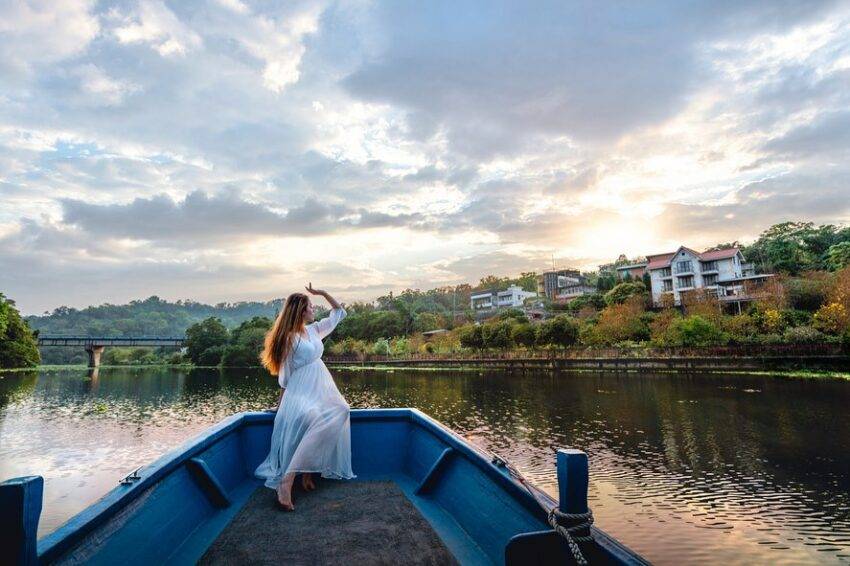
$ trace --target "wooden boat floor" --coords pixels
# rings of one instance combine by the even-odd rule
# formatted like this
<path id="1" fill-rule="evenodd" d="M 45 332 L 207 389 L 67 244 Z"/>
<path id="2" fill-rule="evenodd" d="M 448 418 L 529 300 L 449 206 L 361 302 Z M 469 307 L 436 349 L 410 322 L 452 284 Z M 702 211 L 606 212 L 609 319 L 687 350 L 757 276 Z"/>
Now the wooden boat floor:
<path id="1" fill-rule="evenodd" d="M 265 487 L 257 488 L 240 511 L 206 551 L 199 563 L 212 565 L 227 564 L 393 564 L 452 565 L 458 563 L 425 519 L 393 481 L 349 481 L 319 480 L 317 490 L 310 492 L 296 491 L 294 495 L 295 512 L 284 512 L 276 506 L 275 492 Z"/>

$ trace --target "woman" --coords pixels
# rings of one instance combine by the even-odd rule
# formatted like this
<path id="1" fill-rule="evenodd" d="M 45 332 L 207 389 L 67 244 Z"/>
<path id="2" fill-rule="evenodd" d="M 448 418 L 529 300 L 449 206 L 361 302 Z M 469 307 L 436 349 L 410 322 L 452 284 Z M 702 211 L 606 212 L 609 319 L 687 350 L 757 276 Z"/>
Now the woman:
<path id="1" fill-rule="evenodd" d="M 254 471 L 257 477 L 265 480 L 265 486 L 276 490 L 279 506 L 285 510 L 294 510 L 291 493 L 296 474 L 302 474 L 302 486 L 307 490 L 315 489 L 311 473 L 319 473 L 325 478 L 349 479 L 354 477 L 351 464 L 349 406 L 338 390 L 328 370 L 321 359 L 323 348 L 322 339 L 329 335 L 346 313 L 339 303 L 325 291 L 313 289 L 311 282 L 306 289 L 310 294 L 323 296 L 332 306 L 331 316 L 314 323 L 313 307 L 308 296 L 302 293 L 293 293 L 287 299 L 283 310 L 266 336 L 264 350 L 261 356 L 264 366 L 277 375 L 281 390 L 271 440 L 271 449 L 267 459 Z"/>

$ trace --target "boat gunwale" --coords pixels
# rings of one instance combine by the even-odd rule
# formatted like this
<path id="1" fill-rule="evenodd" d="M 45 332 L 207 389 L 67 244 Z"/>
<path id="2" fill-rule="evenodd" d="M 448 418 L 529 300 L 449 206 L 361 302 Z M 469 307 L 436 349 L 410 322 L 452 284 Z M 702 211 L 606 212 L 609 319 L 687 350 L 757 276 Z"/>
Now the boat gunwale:
<path id="1" fill-rule="evenodd" d="M 274 419 L 274 411 L 248 411 L 234 414 L 207 428 L 138 470 L 141 479 L 131 485 L 118 485 L 37 542 L 39 562 L 51 562 L 74 547 L 90 533 L 102 525 L 170 473 L 226 436 L 244 426 L 266 423 Z M 351 409 L 351 419 L 358 421 L 379 421 L 396 420 L 412 422 L 427 430 L 461 454 L 505 490 L 516 501 L 546 524 L 546 513 L 523 485 L 491 461 L 488 454 L 450 428 L 415 408 Z M 648 564 L 635 552 L 597 528 L 591 527 L 597 542 L 627 564 Z M 551 496 L 532 485 L 540 499 L 553 508 L 558 504 Z"/>

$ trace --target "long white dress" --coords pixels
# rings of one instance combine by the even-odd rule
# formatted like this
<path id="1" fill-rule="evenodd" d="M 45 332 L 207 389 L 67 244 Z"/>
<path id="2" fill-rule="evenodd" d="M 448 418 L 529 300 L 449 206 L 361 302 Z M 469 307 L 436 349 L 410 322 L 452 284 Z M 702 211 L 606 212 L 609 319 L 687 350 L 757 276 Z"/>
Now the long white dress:
<path id="1" fill-rule="evenodd" d="M 279 372 L 279 385 L 286 390 L 275 417 L 270 452 L 265 460 L 255 471 L 256 477 L 264 479 L 267 486 L 275 490 L 286 473 L 319 473 L 325 478 L 349 479 L 354 477 L 351 460 L 349 406 L 338 390 L 329 371 L 321 359 L 324 339 L 347 314 L 343 308 L 334 308 L 329 317 L 305 326 L 306 335 L 297 337 Z"/>

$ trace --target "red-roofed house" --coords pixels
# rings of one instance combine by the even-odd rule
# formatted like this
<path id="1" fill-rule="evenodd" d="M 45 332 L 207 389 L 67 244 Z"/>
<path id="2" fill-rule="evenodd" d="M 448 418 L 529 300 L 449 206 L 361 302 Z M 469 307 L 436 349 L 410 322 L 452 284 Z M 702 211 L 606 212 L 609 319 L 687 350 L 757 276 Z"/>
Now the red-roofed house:
<path id="1" fill-rule="evenodd" d="M 664 294 L 673 294 L 675 304 L 681 304 L 681 292 L 697 289 L 707 288 L 717 290 L 719 296 L 725 296 L 730 285 L 743 280 L 755 278 L 767 278 L 771 275 L 755 276 L 751 264 L 747 264 L 739 248 L 733 248 L 703 252 L 701 253 L 683 246 L 674 252 L 647 256 L 647 270 L 650 274 L 652 298 L 655 304 L 661 304 Z"/>

